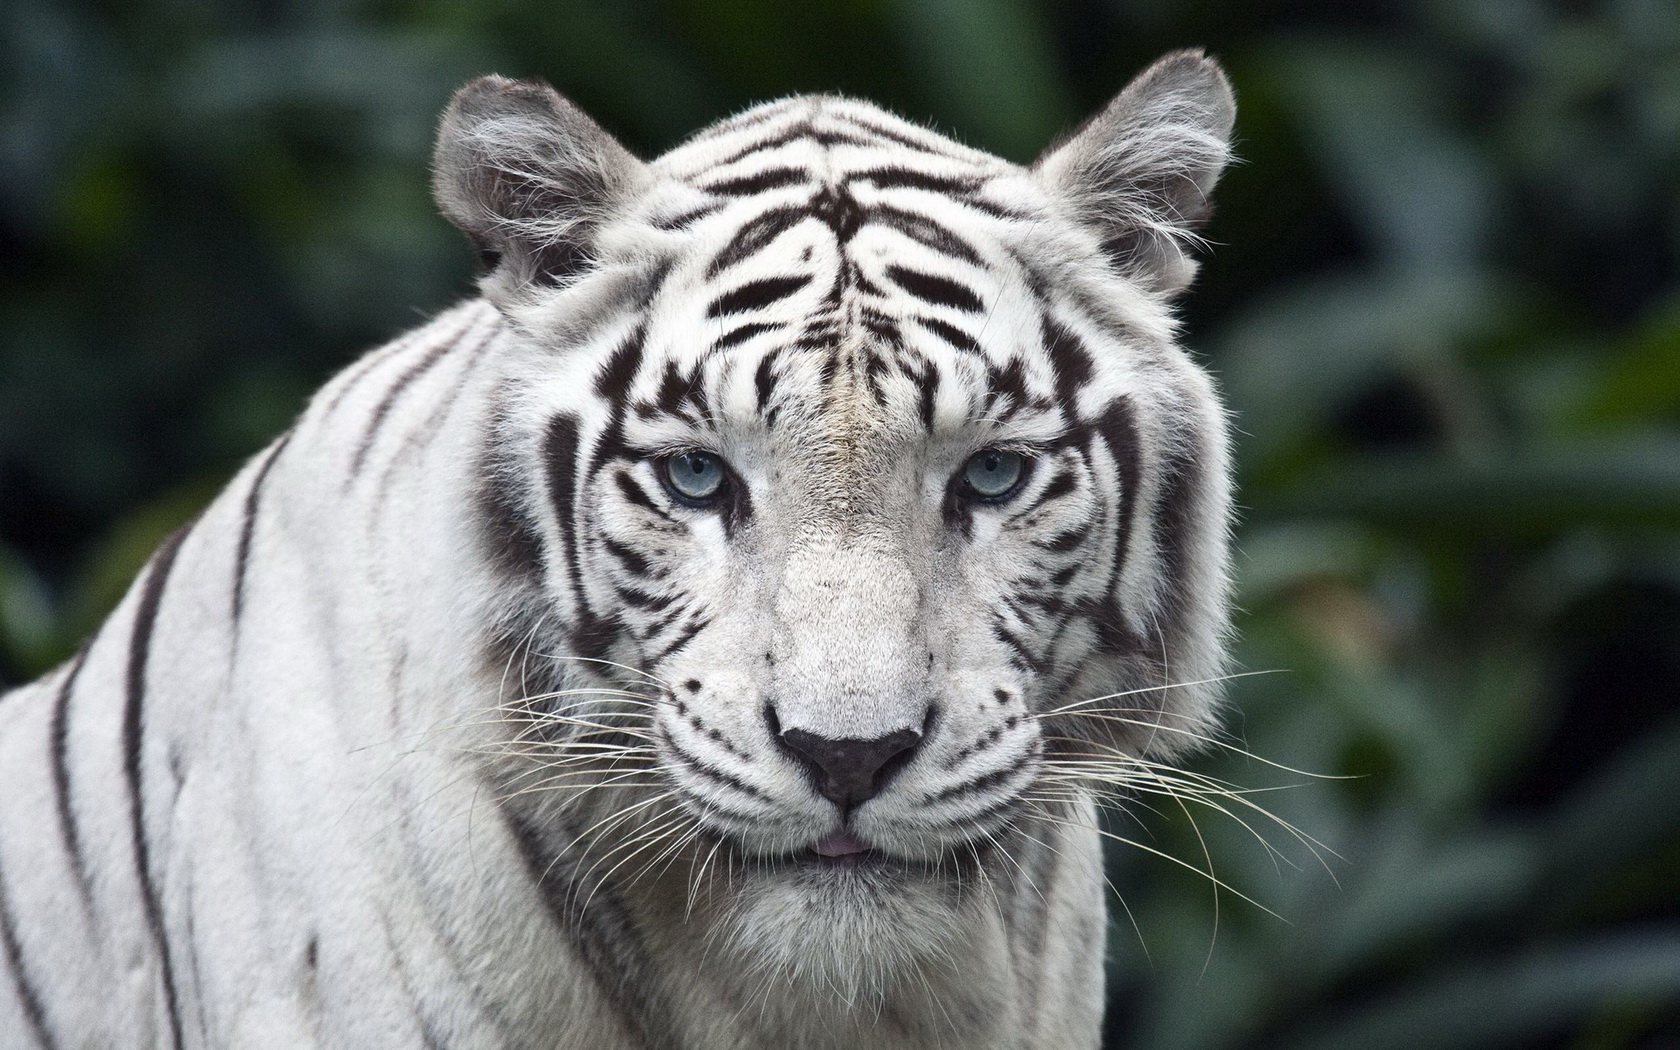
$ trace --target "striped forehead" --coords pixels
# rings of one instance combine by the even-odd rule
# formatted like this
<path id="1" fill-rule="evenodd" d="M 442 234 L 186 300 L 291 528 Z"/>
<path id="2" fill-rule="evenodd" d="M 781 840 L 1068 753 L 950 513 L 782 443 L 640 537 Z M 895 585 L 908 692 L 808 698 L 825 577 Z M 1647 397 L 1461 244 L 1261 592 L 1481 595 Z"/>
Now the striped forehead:
<path id="1" fill-rule="evenodd" d="M 1000 389 L 1019 401 L 1030 386 L 1046 396 L 1055 383 L 1043 359 L 1039 310 L 1022 269 L 1003 243 L 1009 224 L 1033 217 L 993 198 L 991 180 L 1019 181 L 1019 169 L 963 148 L 862 104 L 799 100 L 771 107 L 739 128 L 728 125 L 665 159 L 710 201 L 683 218 L 685 248 L 651 307 L 648 347 L 660 389 L 706 402 L 687 413 L 742 425 L 775 421 L 787 411 L 805 417 L 875 410 L 889 420 L 910 416 L 932 431 L 935 415 L 949 426 L 994 409 Z"/>
<path id="2" fill-rule="evenodd" d="M 786 227 L 771 243 L 709 276 L 711 251 L 670 275 L 649 313 L 647 363 L 657 375 L 663 405 L 679 390 L 695 401 L 691 414 L 747 426 L 759 417 L 771 426 L 787 414 L 808 418 L 838 410 L 849 416 L 872 413 L 887 421 L 913 419 L 922 430 L 951 427 L 990 410 L 993 394 L 1006 387 L 1018 397 L 1034 384 L 1047 396 L 1054 383 L 1043 363 L 1041 328 L 1027 283 L 1005 257 L 994 266 L 952 264 L 951 259 L 921 250 L 892 227 L 866 224 L 843 240 L 821 218 L 807 217 Z M 654 383 L 650 375 L 638 392 L 646 394 Z"/>

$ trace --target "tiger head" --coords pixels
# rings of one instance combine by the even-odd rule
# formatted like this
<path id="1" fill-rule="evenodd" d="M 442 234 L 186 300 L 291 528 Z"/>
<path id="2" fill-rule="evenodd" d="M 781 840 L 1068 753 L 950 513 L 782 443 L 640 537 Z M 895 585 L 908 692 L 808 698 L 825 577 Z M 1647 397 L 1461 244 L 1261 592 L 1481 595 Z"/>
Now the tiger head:
<path id="1" fill-rule="evenodd" d="M 1188 250 L 1227 157 L 1234 101 L 1214 63 L 1188 51 L 1158 61 L 1078 131 L 1025 168 L 971 149 L 859 102 L 821 95 L 770 103 L 712 127 L 653 162 L 641 162 L 546 84 L 484 77 L 459 91 L 442 122 L 434 185 L 443 212 L 480 247 L 489 269 L 482 286 L 516 332 L 522 355 L 507 371 L 493 429 L 486 530 L 503 571 L 501 629 L 510 648 L 566 653 L 538 705 L 564 747 L 608 726 L 629 726 L 620 757 L 644 760 L 691 845 L 732 855 L 736 915 L 762 942 L 790 909 L 833 916 L 833 937 L 918 938 L 966 905 L 950 886 L 1023 822 L 1198 739 L 1216 703 L 1227 619 L 1227 450 L 1222 410 L 1208 378 L 1175 343 L 1172 302 L 1194 273 Z"/>

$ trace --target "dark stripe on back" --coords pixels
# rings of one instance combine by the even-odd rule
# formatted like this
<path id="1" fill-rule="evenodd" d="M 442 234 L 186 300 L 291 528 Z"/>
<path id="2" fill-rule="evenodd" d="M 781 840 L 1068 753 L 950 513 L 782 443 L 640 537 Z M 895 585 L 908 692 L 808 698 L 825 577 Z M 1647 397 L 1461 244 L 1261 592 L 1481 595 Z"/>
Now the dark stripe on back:
<path id="1" fill-rule="evenodd" d="M 14 931 L 14 916 L 9 904 L 9 892 L 4 879 L 4 872 L 0 869 L 0 949 L 3 953 L 7 970 L 12 974 L 15 991 L 23 1010 L 25 1022 L 36 1043 L 47 1050 L 57 1050 L 57 1045 L 51 1037 L 38 990 L 25 969 L 20 944 Z M 0 857 L 5 853 L 0 847 Z"/>
<path id="2" fill-rule="evenodd" d="M 320 414 L 324 418 L 332 414 L 343 400 L 366 376 L 387 359 L 401 354 L 413 344 L 424 330 L 424 326 L 399 337 L 392 343 L 383 348 L 373 350 L 365 355 L 361 360 L 350 366 L 354 371 L 339 387 L 323 406 Z"/>
<path id="3" fill-rule="evenodd" d="M 291 439 L 294 431 L 287 431 L 272 445 L 254 477 L 243 501 L 241 525 L 236 553 L 232 599 L 232 613 L 234 644 L 236 648 L 239 634 L 238 625 L 242 614 L 249 559 L 262 488 L 271 469 Z"/>
<path id="4" fill-rule="evenodd" d="M 141 902 L 158 958 L 172 1041 L 171 1046 L 180 1050 L 182 1038 L 174 975 L 165 935 L 162 911 L 151 872 L 143 786 L 144 703 L 150 647 L 163 592 L 176 558 L 192 526 L 190 522 L 164 541 L 143 581 L 132 630 L 126 678 L 126 695 L 122 727 L 124 773 L 130 797 L 130 820 Z"/>
<path id="5" fill-rule="evenodd" d="M 68 736 L 69 705 L 77 682 L 93 645 L 91 638 L 78 652 L 56 694 L 49 727 L 51 750 L 51 770 L 62 843 L 71 862 L 80 895 L 86 908 L 92 912 L 92 888 L 81 841 L 79 826 L 73 803 L 69 771 Z"/>
<path id="6" fill-rule="evenodd" d="M 714 256 L 706 268 L 705 277 L 709 280 L 761 251 L 788 230 L 811 217 L 807 207 L 790 205 L 771 209 L 742 225 L 727 245 Z"/>
<path id="7" fill-rule="evenodd" d="M 453 348 L 474 323 L 470 319 L 466 324 L 431 348 L 392 382 L 375 406 L 352 457 L 350 473 L 352 480 L 360 472 L 382 423 L 403 391 L 438 364 L 444 355 Z"/>
<path id="8" fill-rule="evenodd" d="M 806 274 L 786 277 L 765 278 L 749 282 L 716 298 L 708 307 L 707 316 L 712 319 L 763 307 L 786 297 L 810 283 L 811 277 Z"/>
<path id="9" fill-rule="evenodd" d="M 977 313 L 983 310 L 984 304 L 978 295 L 966 286 L 956 281 L 889 263 L 886 269 L 886 276 L 906 291 L 928 303 L 945 306 L 969 313 Z"/>

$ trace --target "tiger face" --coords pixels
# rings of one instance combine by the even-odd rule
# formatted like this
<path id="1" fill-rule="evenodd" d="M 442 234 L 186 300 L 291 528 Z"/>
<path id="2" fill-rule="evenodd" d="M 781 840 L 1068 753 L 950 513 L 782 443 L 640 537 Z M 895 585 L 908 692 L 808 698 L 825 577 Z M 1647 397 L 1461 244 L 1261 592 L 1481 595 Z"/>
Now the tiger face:
<path id="1" fill-rule="evenodd" d="M 711 129 L 653 163 L 641 163 L 546 86 L 487 77 L 462 90 L 445 118 L 435 180 L 442 207 L 493 263 L 484 288 L 520 333 L 525 355 L 506 377 L 490 470 L 496 547 L 531 552 L 508 576 L 508 639 L 551 638 L 569 654 L 550 687 L 564 725 L 629 725 L 682 835 L 731 861 L 733 905 L 750 941 L 792 942 L 822 923 L 833 940 L 939 943 L 939 929 L 975 906 L 960 888 L 1031 814 L 1053 812 L 1127 761 L 1178 751 L 1210 718 L 1225 626 L 1226 447 L 1221 411 L 1208 379 L 1174 343 L 1170 304 L 1194 270 L 1183 249 L 1226 157 L 1231 94 L 1216 66 L 1188 52 L 1157 63 L 1075 136 L 1026 169 L 966 148 L 859 102 L 816 96 L 766 105 Z M 571 693 L 587 678 L 636 694 L 626 703 Z"/>

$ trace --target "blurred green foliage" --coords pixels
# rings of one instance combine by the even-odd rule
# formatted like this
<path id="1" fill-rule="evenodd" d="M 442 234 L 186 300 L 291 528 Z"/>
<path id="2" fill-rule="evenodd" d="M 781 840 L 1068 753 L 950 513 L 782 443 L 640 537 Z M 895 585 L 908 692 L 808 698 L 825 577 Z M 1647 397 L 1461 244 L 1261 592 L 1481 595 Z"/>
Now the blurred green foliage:
<path id="1" fill-rule="evenodd" d="M 794 91 L 839 90 L 865 96 L 1023 161 L 1164 49 L 1205 44 L 1229 66 L 1240 94 L 1239 165 L 1222 184 L 1212 252 L 1185 310 L 1188 337 L 1222 380 L 1240 429 L 1240 666 L 1272 673 L 1235 681 L 1231 737 L 1256 756 L 1333 779 L 1295 775 L 1229 751 L 1206 754 L 1195 769 L 1266 793 L 1247 796 L 1320 841 L 1324 865 L 1274 823 L 1248 818 L 1282 861 L 1221 813 L 1137 805 L 1113 816 L 1114 831 L 1213 872 L 1278 917 L 1154 856 L 1116 846 L 1110 1045 L 1154 1048 L 1677 1047 L 1680 1018 L 1680 188 L 1680 9 L 1669 0 L 1395 0 L 1367 6 L 1278 0 L 1238 5 L 1001 0 L 552 0 L 308 0 L 8 1 L 0 20 L 0 678 L 17 682 L 59 661 L 110 607 L 151 546 L 296 413 L 310 390 L 356 353 L 470 292 L 470 254 L 429 205 L 425 168 L 434 118 L 454 85 L 481 71 L 545 76 L 646 155 L 747 102 Z"/>

